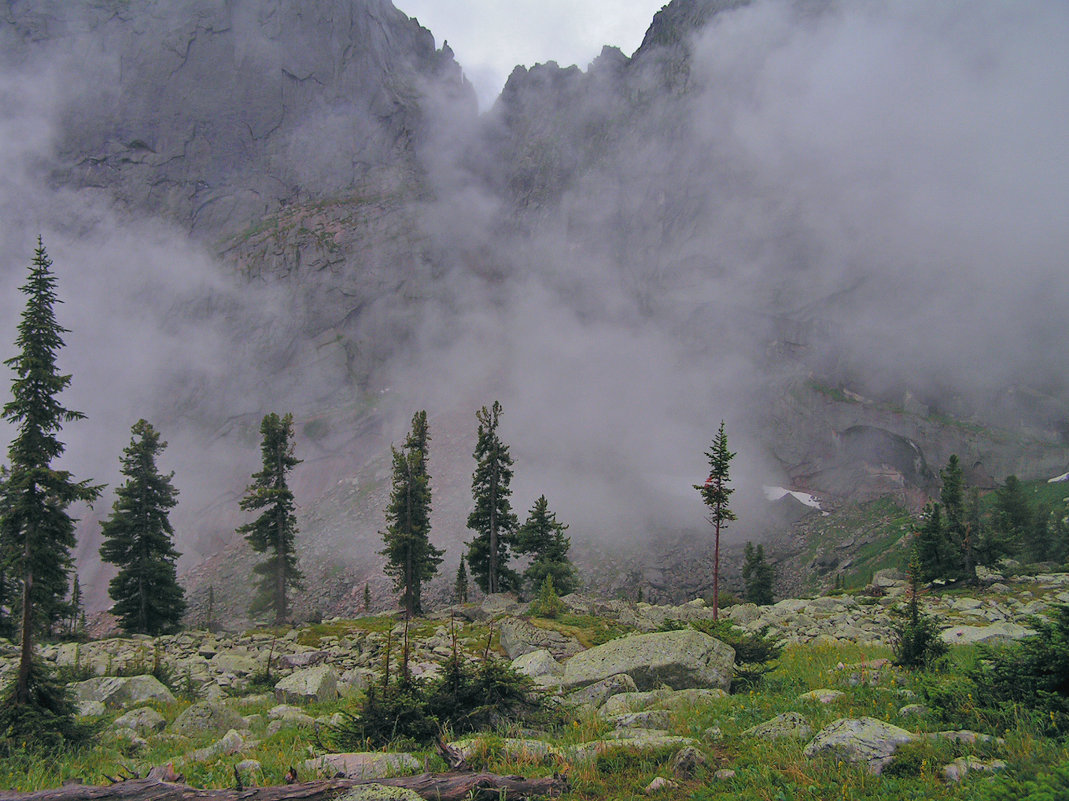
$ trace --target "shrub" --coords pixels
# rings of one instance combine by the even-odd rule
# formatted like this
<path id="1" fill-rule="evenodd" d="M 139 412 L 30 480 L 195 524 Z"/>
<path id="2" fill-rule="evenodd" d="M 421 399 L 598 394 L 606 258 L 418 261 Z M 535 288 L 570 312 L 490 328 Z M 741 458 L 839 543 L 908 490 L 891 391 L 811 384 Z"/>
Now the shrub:
<path id="1" fill-rule="evenodd" d="M 541 585 L 537 599 L 530 605 L 529 614 L 533 616 L 552 619 L 557 618 L 566 611 L 566 607 L 557 594 L 555 590 L 552 575 L 547 574 Z"/>
<path id="2" fill-rule="evenodd" d="M 1003 776 L 997 777 L 989 784 L 977 787 L 976 801 L 1058 801 L 1069 797 L 1069 763 L 1064 762 L 1054 766 L 1052 772 L 1039 774 L 1035 779 L 1025 779 Z"/>
<path id="3" fill-rule="evenodd" d="M 379 747 L 401 739 L 423 744 L 430 742 L 445 728 L 459 733 L 499 727 L 510 722 L 543 722 L 551 716 L 542 696 L 529 677 L 519 674 L 507 662 L 487 657 L 475 667 L 459 653 L 454 633 L 453 652 L 444 664 L 441 676 L 427 684 L 403 676 L 392 683 L 385 677 L 380 686 L 372 686 L 355 713 L 343 712 L 344 722 L 328 731 L 328 739 L 331 746 L 342 749 L 370 746 Z"/>
<path id="4" fill-rule="evenodd" d="M 939 627 L 936 620 L 920 611 L 918 599 L 918 583 L 921 569 L 916 549 L 914 549 L 909 562 L 909 600 L 905 610 L 895 609 L 891 613 L 901 621 L 891 635 L 891 642 L 894 659 L 894 664 L 909 669 L 930 669 L 938 666 L 948 651 L 948 645 L 941 639 Z"/>
<path id="5" fill-rule="evenodd" d="M 690 627 L 724 642 L 735 650 L 735 662 L 733 672 L 732 692 L 748 691 L 760 683 L 765 675 L 777 668 L 777 661 L 786 645 L 778 635 L 769 636 L 769 626 L 764 626 L 754 632 L 746 632 L 727 619 L 691 621 Z M 665 622 L 661 630 L 678 630 L 689 625 L 677 620 Z"/>
<path id="6" fill-rule="evenodd" d="M 998 650 L 984 649 L 981 661 L 973 670 L 970 676 L 978 687 L 980 696 L 993 704 L 1008 703 L 1043 713 L 1050 720 L 1050 728 L 1060 732 L 1069 731 L 1069 606 L 1060 605 L 1053 608 L 1054 620 L 1032 619 L 1031 624 L 1036 630 L 1036 634 L 1013 645 Z"/>

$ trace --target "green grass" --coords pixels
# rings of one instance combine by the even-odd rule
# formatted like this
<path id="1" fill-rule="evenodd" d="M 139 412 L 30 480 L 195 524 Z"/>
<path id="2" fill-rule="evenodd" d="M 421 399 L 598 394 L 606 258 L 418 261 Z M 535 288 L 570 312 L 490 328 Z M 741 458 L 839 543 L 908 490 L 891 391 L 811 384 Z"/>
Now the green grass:
<path id="1" fill-rule="evenodd" d="M 871 716 L 919 732 L 984 725 L 969 686 L 961 677 L 979 657 L 979 648 L 953 648 L 949 671 L 929 674 L 863 667 L 859 664 L 891 655 L 887 648 L 846 645 L 797 645 L 786 648 L 778 668 L 756 690 L 697 705 L 672 714 L 670 733 L 698 739 L 707 764 L 696 776 L 657 796 L 665 801 L 712 799 L 760 801 L 829 800 L 872 801 L 972 799 L 990 781 L 982 776 L 970 776 L 960 785 L 947 784 L 941 777 L 941 766 L 964 754 L 1007 760 L 1009 777 L 1034 778 L 1069 760 L 1066 740 L 1042 736 L 1025 715 L 996 731 L 1006 743 L 966 745 L 946 741 L 919 742 L 901 750 L 883 776 L 872 776 L 860 767 L 832 759 L 810 759 L 803 755 L 805 741 L 760 741 L 743 735 L 744 730 L 788 710 L 803 713 L 815 732 L 839 717 Z M 263 765 L 261 785 L 282 784 L 285 771 L 292 765 L 299 767 L 316 746 L 309 730 L 285 729 L 267 738 L 262 729 L 251 735 L 260 742 L 243 754 L 194 763 L 180 756 L 212 742 L 212 736 L 170 742 L 153 737 L 145 751 L 133 751 L 112 735 L 103 735 L 92 746 L 59 754 L 18 754 L 0 759 L 0 787 L 21 791 L 57 787 L 70 778 L 91 784 L 107 784 L 107 777 L 142 775 L 152 766 L 172 761 L 190 785 L 206 788 L 233 788 L 233 765 L 241 759 L 258 759 Z M 568 772 L 573 788 L 564 800 L 644 799 L 643 788 L 656 776 L 669 776 L 672 748 L 645 756 L 615 751 L 589 762 L 573 764 Z M 553 762 L 508 757 L 497 738 L 528 735 L 506 726 L 496 731 L 478 756 L 479 767 L 498 773 L 545 777 L 562 768 Z M 546 739 L 562 748 L 602 737 L 610 727 L 595 716 L 585 713 L 550 731 Z M 397 623 L 389 616 L 317 625 L 316 636 L 340 636 L 353 629 L 385 631 Z M 558 621 L 539 621 L 594 636 L 607 636 L 614 627 L 591 616 L 570 616 Z M 925 695 L 945 700 L 945 711 L 914 719 L 898 715 L 900 706 L 925 700 Z M 799 700 L 801 693 L 826 687 L 842 690 L 845 694 L 830 705 Z M 307 713 L 315 717 L 351 708 L 351 699 L 308 706 Z M 241 714 L 265 714 L 274 701 L 259 700 L 239 704 Z M 459 632 L 472 642 L 485 641 L 486 625 L 463 625 Z M 189 704 L 180 702 L 157 708 L 170 722 Z M 733 779 L 717 780 L 712 774 L 723 767 L 736 771 Z M 445 768 L 430 752 L 418 752 L 419 759 L 430 758 L 432 770 Z M 723 737 L 715 741 L 704 734 L 711 727 L 720 727 Z M 442 623 L 428 621 L 431 631 Z"/>

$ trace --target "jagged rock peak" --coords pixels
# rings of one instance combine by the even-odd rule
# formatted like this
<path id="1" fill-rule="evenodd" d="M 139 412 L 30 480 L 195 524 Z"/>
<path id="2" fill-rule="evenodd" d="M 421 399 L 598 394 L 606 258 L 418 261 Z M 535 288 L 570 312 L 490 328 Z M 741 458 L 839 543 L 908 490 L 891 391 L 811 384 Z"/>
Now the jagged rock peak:
<path id="1" fill-rule="evenodd" d="M 664 47 L 672 48 L 684 45 L 690 36 L 705 25 L 717 14 L 748 5 L 751 0 L 673 0 L 656 13 L 641 44 L 632 57 L 635 61 L 650 51 Z"/>
<path id="2" fill-rule="evenodd" d="M 32 72 L 36 65 L 56 66 L 71 78 L 60 99 L 64 120 L 58 141 L 59 181 L 78 186 L 105 186 L 130 207 L 167 214 L 213 235 L 271 211 L 276 203 L 340 192 L 358 182 L 369 167 L 411 162 L 433 121 L 430 108 L 459 104 L 473 117 L 477 112 L 475 95 L 449 50 L 436 48 L 433 34 L 385 0 L 204 0 L 104 2 L 100 0 L 47 0 L 32 4 L 9 4 L 0 20 L 0 54 Z"/>

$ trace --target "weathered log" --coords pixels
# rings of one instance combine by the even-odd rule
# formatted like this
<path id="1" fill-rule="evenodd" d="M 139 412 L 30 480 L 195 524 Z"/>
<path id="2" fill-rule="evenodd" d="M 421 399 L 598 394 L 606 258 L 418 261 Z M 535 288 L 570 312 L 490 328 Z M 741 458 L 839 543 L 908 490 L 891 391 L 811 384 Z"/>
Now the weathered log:
<path id="1" fill-rule="evenodd" d="M 331 801 L 357 785 L 380 784 L 411 789 L 427 801 L 459 801 L 470 798 L 491 801 L 502 799 L 520 801 L 534 797 L 557 797 L 570 789 L 568 779 L 560 776 L 535 779 L 486 773 L 449 772 L 385 779 L 334 779 L 269 787 L 249 787 L 242 789 L 198 789 L 182 784 L 163 781 L 155 777 L 120 782 L 107 787 L 75 785 L 27 793 L 6 793 L 0 790 L 0 801 Z"/>

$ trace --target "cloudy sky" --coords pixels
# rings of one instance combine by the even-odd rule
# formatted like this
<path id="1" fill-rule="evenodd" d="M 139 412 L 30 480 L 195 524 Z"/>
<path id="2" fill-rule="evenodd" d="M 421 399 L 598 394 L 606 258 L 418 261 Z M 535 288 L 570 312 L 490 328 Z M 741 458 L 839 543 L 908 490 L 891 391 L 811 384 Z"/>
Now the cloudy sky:
<path id="1" fill-rule="evenodd" d="M 629 56 L 638 46 L 655 13 L 665 4 L 666 0 L 465 0 L 394 0 L 397 7 L 432 31 L 439 45 L 446 39 L 479 95 L 480 107 L 486 110 L 496 97 L 512 69 L 519 63 L 525 66 L 553 60 L 564 66 L 576 64 L 584 69 L 605 44 L 618 46 Z"/>

